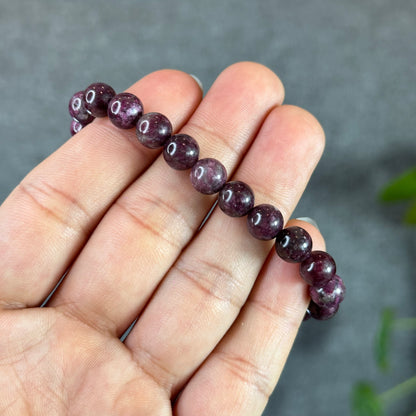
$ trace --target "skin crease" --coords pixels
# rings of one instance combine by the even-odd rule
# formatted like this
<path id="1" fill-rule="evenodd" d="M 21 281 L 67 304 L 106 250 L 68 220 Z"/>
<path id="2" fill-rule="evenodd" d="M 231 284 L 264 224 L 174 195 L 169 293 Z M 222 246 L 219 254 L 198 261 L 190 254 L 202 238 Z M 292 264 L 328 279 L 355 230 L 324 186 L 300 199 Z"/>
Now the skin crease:
<path id="1" fill-rule="evenodd" d="M 258 241 L 246 230 L 246 218 L 229 218 L 217 208 L 199 233 L 197 229 L 216 197 L 197 193 L 189 181 L 189 171 L 176 171 L 167 167 L 159 151 L 145 148 L 136 139 L 134 130 L 117 130 L 105 117 L 89 124 L 29 174 L 0 207 L 0 415 L 204 415 L 221 414 L 247 416 L 261 415 L 276 385 L 309 301 L 306 285 L 299 276 L 298 265 L 283 262 L 275 254 L 272 241 Z M 127 90 L 142 99 L 145 112 L 159 111 L 172 121 L 174 133 L 189 134 L 199 142 L 202 157 L 215 157 L 225 165 L 230 178 L 247 182 L 254 191 L 256 202 L 276 204 L 287 221 L 323 151 L 324 135 L 316 118 L 298 107 L 282 105 L 284 90 L 279 78 L 267 68 L 254 62 L 239 62 L 225 69 L 203 99 L 198 85 L 188 74 L 172 70 L 158 71 L 147 76 Z M 288 225 L 302 226 L 312 235 L 314 251 L 326 249 L 320 232 L 308 223 L 293 220 Z M 67 269 L 66 279 L 45 308 L 37 308 Z M 124 344 L 118 338 L 138 315 L 138 321 Z"/>

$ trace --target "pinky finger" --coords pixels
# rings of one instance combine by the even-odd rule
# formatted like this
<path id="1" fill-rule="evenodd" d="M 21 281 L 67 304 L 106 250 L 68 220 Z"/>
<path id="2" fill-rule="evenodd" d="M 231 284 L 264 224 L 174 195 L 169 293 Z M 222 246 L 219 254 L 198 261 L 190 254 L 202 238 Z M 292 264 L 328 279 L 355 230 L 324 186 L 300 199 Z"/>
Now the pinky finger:
<path id="1" fill-rule="evenodd" d="M 197 414 L 201 416 L 215 415 L 240 416 L 260 416 L 264 409 L 277 383 L 305 313 L 309 300 L 306 283 L 299 276 L 299 265 L 287 263 L 278 258 L 273 249 L 245 305 L 233 326 L 189 382 L 176 402 L 174 414 L 178 416 L 189 416 Z M 313 250 L 325 250 L 325 243 L 318 230 L 309 224 L 294 220 L 288 225 L 298 225 L 306 229 L 313 236 Z"/>

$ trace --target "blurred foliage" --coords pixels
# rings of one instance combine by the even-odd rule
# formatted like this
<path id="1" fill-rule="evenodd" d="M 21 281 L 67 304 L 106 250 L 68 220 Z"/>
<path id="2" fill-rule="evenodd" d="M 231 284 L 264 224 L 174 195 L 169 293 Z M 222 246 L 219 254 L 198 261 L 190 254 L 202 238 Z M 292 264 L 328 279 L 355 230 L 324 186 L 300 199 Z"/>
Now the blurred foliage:
<path id="1" fill-rule="evenodd" d="M 410 202 L 410 206 L 405 215 L 404 220 L 406 224 L 416 225 L 416 168 L 412 168 L 393 180 L 383 188 L 380 194 L 380 199 L 384 202 L 391 202 L 408 201 Z"/>
<path id="2" fill-rule="evenodd" d="M 384 416 L 386 411 L 387 406 L 403 397 L 416 394 L 416 375 L 382 393 L 377 393 L 373 383 L 362 381 L 356 383 L 353 387 L 351 399 L 352 416 Z M 411 330 L 416 330 L 416 318 L 396 318 L 394 310 L 390 308 L 385 308 L 382 312 L 380 325 L 376 334 L 375 341 L 375 360 L 379 369 L 385 373 L 390 367 L 390 362 L 389 358 L 394 331 Z M 416 412 L 411 415 L 409 416 L 416 416 Z"/>
<path id="3" fill-rule="evenodd" d="M 369 383 L 363 382 L 359 382 L 354 386 L 352 396 L 353 413 L 351 414 L 354 416 L 383 416 L 384 414 L 383 406 L 381 401 L 374 390 L 373 386 Z"/>
<path id="4" fill-rule="evenodd" d="M 376 362 L 379 368 L 384 372 L 388 370 L 390 366 L 389 363 L 389 353 L 391 344 L 392 332 L 394 325 L 394 321 L 395 313 L 391 308 L 387 308 L 382 311 L 381 323 L 380 327 L 376 335 L 375 350 L 375 356 Z"/>

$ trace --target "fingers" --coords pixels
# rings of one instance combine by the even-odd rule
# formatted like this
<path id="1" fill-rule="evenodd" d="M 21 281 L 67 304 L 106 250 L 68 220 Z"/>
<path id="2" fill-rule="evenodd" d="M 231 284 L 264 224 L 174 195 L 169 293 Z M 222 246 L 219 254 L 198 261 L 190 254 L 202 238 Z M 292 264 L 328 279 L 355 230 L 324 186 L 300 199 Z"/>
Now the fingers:
<path id="1" fill-rule="evenodd" d="M 107 209 L 119 195 L 156 157 L 157 153 L 141 146 L 137 141 L 133 130 L 124 131 L 116 128 L 106 118 L 96 120 L 86 127 L 26 176 L 0 208 L 0 304 L 7 305 L 35 306 L 42 301 L 73 260 Z M 201 99 L 201 90 L 192 77 L 179 71 L 163 70 L 147 76 L 128 89 L 143 100 L 146 112 L 159 111 L 167 115 L 176 130 L 189 118 Z"/>
<path id="2" fill-rule="evenodd" d="M 186 386 L 176 404 L 174 414 L 182 416 L 224 414 L 231 416 L 252 416 L 261 415 L 273 390 L 277 383 L 308 305 L 307 284 L 299 277 L 299 265 L 282 262 L 276 255 L 273 248 L 243 309 L 230 330 Z M 309 224 L 299 221 L 290 221 L 289 225 L 298 225 L 307 230 L 313 237 L 313 250 L 325 250 L 324 240 L 318 230 Z"/>
<path id="3" fill-rule="evenodd" d="M 73 266 L 64 283 L 50 305 L 60 307 L 84 321 L 120 335 L 138 315 L 167 271 L 193 236 L 212 205 L 214 196 L 209 197 L 198 193 L 191 185 L 188 171 L 173 171 L 161 157 L 133 184 L 129 187 L 108 212 Z M 200 146 L 202 157 L 215 157 L 222 161 L 231 173 L 251 143 L 263 121 L 272 108 L 283 101 L 283 87 L 277 76 L 264 66 L 249 62 L 242 62 L 231 66 L 221 73 L 198 108 L 181 131 L 196 138 Z"/>
<path id="4" fill-rule="evenodd" d="M 126 341 L 126 345 L 132 349 L 139 363 L 160 380 L 162 385 L 174 395 L 212 351 L 233 323 L 246 299 L 273 243 L 256 240 L 247 232 L 246 218 L 230 218 L 217 208 L 205 226 L 184 252 L 166 276 Z M 322 152 L 324 141 L 322 129 L 316 119 L 302 109 L 291 106 L 282 106 L 276 108 L 269 114 L 248 153 L 235 174 L 235 178 L 247 182 L 252 187 L 259 203 L 271 203 L 279 207 L 287 219 L 295 206 Z"/>

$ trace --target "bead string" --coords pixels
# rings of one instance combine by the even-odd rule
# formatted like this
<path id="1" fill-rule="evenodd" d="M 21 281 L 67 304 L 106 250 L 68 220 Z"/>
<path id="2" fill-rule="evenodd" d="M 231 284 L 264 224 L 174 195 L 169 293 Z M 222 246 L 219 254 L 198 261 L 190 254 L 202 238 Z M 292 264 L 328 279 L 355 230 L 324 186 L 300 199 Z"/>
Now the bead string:
<path id="1" fill-rule="evenodd" d="M 218 160 L 211 158 L 199 159 L 199 145 L 193 137 L 185 134 L 172 134 L 172 126 L 168 118 L 162 114 L 155 112 L 143 114 L 143 105 L 139 98 L 130 93 L 117 94 L 109 85 L 97 82 L 92 84 L 84 91 L 79 91 L 72 96 L 69 103 L 69 112 L 73 119 L 71 123 L 71 135 L 75 134 L 97 117 L 108 117 L 115 126 L 122 129 L 136 128 L 136 136 L 140 143 L 148 148 L 155 149 L 163 147 L 163 157 L 169 166 L 177 170 L 190 170 L 191 183 L 197 191 L 207 195 L 218 193 L 218 205 L 223 212 L 232 217 L 247 216 L 248 229 L 252 236 L 261 240 L 275 240 L 275 251 L 285 262 L 300 263 L 300 275 L 308 283 L 311 300 L 305 315 L 305 320 L 311 317 L 320 320 L 327 320 L 335 315 L 345 295 L 345 286 L 341 278 L 336 273 L 336 264 L 331 255 L 323 251 L 312 251 L 312 238 L 305 229 L 295 226 L 283 228 L 283 216 L 277 208 L 269 204 L 254 205 L 254 194 L 250 186 L 241 181 L 227 181 L 226 168 Z"/>

